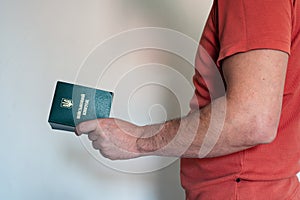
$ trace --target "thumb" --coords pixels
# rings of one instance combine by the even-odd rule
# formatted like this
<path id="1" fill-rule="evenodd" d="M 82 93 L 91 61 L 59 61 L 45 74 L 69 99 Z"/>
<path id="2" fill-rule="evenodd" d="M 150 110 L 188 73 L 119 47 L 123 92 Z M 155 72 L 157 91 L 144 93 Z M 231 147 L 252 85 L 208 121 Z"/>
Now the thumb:
<path id="1" fill-rule="evenodd" d="M 79 136 L 83 134 L 86 134 L 90 132 L 94 131 L 98 128 L 99 124 L 98 125 L 98 120 L 89 120 L 91 121 L 86 121 L 82 122 L 76 126 L 75 131 L 75 133 Z"/>

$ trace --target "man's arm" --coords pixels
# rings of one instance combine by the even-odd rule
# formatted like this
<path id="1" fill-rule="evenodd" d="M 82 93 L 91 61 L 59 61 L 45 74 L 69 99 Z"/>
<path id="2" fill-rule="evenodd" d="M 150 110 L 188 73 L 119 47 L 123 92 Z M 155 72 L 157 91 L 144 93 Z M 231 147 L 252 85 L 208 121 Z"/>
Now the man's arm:
<path id="1" fill-rule="evenodd" d="M 182 157 L 191 157 L 195 158 L 204 157 L 216 157 L 233 153 L 258 145 L 272 142 L 276 136 L 281 111 L 282 101 L 286 70 L 288 61 L 288 54 L 277 50 L 254 50 L 248 52 L 236 54 L 224 60 L 222 67 L 227 87 L 226 95 L 217 99 L 202 109 L 191 113 L 187 116 L 181 119 L 170 120 L 163 124 L 145 126 L 143 127 L 134 127 L 129 123 L 122 128 L 118 128 L 118 123 L 112 123 L 112 119 L 97 120 L 97 123 L 93 122 L 85 122 L 77 127 L 77 133 L 87 132 L 90 138 L 94 137 L 93 143 L 95 148 L 98 149 L 108 157 L 114 159 L 123 159 L 147 155 L 171 156 Z M 113 157 L 109 155 L 108 142 L 129 154 L 118 158 L 116 151 Z M 130 135 L 126 132 L 124 127 L 130 127 Z M 215 112 L 221 114 L 212 116 L 212 106 Z M 122 141 L 122 135 L 126 136 L 127 143 Z M 108 149 L 104 153 L 103 149 Z M 93 127 L 90 123 L 94 123 Z"/>

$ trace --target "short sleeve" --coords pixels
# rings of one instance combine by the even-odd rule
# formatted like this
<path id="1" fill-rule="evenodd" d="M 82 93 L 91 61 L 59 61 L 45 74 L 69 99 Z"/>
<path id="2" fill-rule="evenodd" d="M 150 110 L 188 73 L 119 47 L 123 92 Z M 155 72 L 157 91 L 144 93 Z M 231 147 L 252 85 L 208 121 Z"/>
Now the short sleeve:
<path id="1" fill-rule="evenodd" d="M 244 52 L 256 49 L 271 49 L 280 50 L 290 54 L 292 26 L 292 4 L 291 0 L 216 0 L 216 26 L 218 34 L 220 51 L 217 61 L 218 65 L 225 58 L 240 52 Z"/>

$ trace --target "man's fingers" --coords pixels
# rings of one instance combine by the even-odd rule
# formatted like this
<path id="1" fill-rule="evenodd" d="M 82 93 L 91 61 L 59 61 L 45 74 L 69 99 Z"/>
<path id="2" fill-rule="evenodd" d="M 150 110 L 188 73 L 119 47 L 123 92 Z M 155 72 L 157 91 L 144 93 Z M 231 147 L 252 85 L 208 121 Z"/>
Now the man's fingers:
<path id="1" fill-rule="evenodd" d="M 87 121 L 80 123 L 81 124 L 77 125 L 76 130 L 76 134 L 79 135 L 83 134 L 87 134 L 91 132 L 96 130 L 97 129 L 99 125 L 97 120 L 89 120 L 91 121 Z"/>

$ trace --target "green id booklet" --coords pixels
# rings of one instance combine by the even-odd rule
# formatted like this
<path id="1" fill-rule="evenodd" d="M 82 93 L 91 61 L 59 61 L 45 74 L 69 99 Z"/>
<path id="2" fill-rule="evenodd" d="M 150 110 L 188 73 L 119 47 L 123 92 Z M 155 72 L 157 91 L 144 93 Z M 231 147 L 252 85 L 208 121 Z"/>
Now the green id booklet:
<path id="1" fill-rule="evenodd" d="M 108 118 L 110 115 L 111 106 L 113 97 L 113 93 L 108 91 L 83 86 L 64 82 L 58 81 L 56 87 L 53 99 L 48 121 L 52 128 L 53 129 L 63 130 L 68 131 L 75 131 L 75 126 L 81 122 L 94 119 L 101 118 Z"/>

